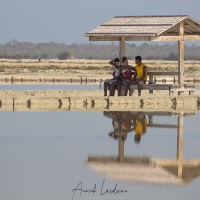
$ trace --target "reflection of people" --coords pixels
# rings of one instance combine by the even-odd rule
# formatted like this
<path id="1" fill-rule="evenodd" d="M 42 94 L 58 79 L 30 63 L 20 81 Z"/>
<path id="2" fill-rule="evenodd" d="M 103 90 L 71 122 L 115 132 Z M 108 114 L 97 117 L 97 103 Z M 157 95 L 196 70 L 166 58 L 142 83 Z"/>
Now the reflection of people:
<path id="1" fill-rule="evenodd" d="M 137 84 L 138 86 L 138 94 L 140 97 L 141 93 L 141 85 L 146 83 L 147 79 L 147 67 L 146 65 L 142 63 L 142 59 L 141 56 L 136 56 L 135 59 L 136 66 L 135 68 L 135 72 L 136 72 L 133 79 L 133 84 Z"/>
<path id="2" fill-rule="evenodd" d="M 120 113 L 121 112 L 108 112 L 104 111 L 104 116 L 108 117 L 112 119 L 112 124 L 114 131 L 111 132 L 110 131 L 109 136 L 115 138 L 113 139 L 117 139 L 119 137 L 121 128 Z"/>
<path id="3" fill-rule="evenodd" d="M 140 114 L 137 115 L 136 118 L 135 132 L 135 136 L 134 139 L 136 143 L 139 143 L 141 139 L 141 136 L 146 133 L 147 125 L 146 117 L 145 115 L 140 113 Z"/>
<path id="4" fill-rule="evenodd" d="M 127 136 L 127 133 L 132 131 L 133 130 L 132 125 L 133 125 L 131 116 L 129 112 L 120 112 L 115 111 L 111 112 L 104 112 L 104 116 L 108 117 L 113 119 L 112 123 L 114 131 L 109 133 L 109 136 L 114 138 L 116 139 L 120 137 L 123 139 L 121 140 L 126 140 Z"/>
<path id="5" fill-rule="evenodd" d="M 127 137 L 128 131 L 129 133 L 132 129 L 132 119 L 129 112 L 122 112 L 122 117 L 121 128 L 121 132 L 122 138 L 124 141 Z"/>
<path id="6" fill-rule="evenodd" d="M 109 86 L 110 92 L 110 96 L 114 96 L 115 88 L 115 87 L 117 84 L 121 79 L 119 67 L 120 67 L 120 60 L 118 58 L 114 58 L 116 59 L 110 61 L 109 64 L 110 64 L 114 66 L 113 73 L 113 78 L 105 81 L 104 84 L 104 96 L 107 96 L 107 91 Z"/>
<path id="7" fill-rule="evenodd" d="M 112 124 L 114 131 L 110 132 L 108 135 L 113 138 L 117 140 L 120 136 L 122 139 L 122 140 L 126 140 L 127 136 L 128 133 L 133 131 L 134 129 L 135 133 L 134 140 L 136 143 L 139 143 L 141 139 L 141 136 L 146 133 L 147 127 L 147 122 L 145 114 L 141 112 L 131 112 L 125 111 L 127 112 L 110 111 L 108 112 L 104 111 L 104 116 L 108 117 L 112 119 Z"/>
<path id="8" fill-rule="evenodd" d="M 109 136 L 115 138 L 113 139 L 117 139 L 119 137 L 120 133 L 120 124 L 118 120 L 113 120 L 112 123 L 114 131 L 109 133 Z"/>
<path id="9" fill-rule="evenodd" d="M 112 124 L 114 131 L 110 132 L 108 135 L 113 138 L 117 140 L 120 136 L 122 139 L 122 140 L 126 140 L 128 133 L 133 131 L 134 129 L 135 133 L 134 139 L 135 143 L 140 143 L 141 137 L 141 136 L 145 134 L 147 130 L 147 120 L 145 114 L 141 112 L 127 112 L 129 111 L 124 112 L 112 111 L 107 111 L 109 112 L 104 111 L 103 115 L 112 119 Z"/>

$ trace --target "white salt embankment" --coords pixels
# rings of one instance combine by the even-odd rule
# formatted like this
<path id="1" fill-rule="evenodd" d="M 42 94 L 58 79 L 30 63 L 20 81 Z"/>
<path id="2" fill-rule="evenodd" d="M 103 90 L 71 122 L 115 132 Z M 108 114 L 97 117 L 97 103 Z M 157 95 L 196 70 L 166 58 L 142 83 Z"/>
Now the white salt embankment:
<path id="1" fill-rule="evenodd" d="M 71 110 L 72 111 L 102 111 L 106 110 L 113 111 L 161 111 L 182 112 L 198 112 L 200 109 L 200 91 L 196 90 L 194 95 L 186 95 L 188 94 L 169 96 L 168 91 L 156 91 L 155 90 L 153 94 L 149 94 L 148 91 L 143 91 L 141 96 L 137 96 L 137 91 L 134 92 L 133 97 L 125 96 L 103 97 L 103 90 L 36 90 L 27 90 L 23 91 L 15 90 L 0 90 L 0 111 L 65 111 Z"/>

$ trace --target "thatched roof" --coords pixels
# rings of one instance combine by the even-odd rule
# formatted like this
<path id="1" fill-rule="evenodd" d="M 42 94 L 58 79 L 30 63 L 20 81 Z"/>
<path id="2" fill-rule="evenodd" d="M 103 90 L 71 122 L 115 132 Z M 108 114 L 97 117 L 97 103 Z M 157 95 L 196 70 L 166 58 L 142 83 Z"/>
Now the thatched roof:
<path id="1" fill-rule="evenodd" d="M 103 40 L 107 41 L 112 40 L 116 40 L 118 41 L 120 37 L 125 37 L 125 40 L 139 40 L 143 41 L 148 40 L 154 40 L 153 36 L 154 37 L 163 36 L 179 36 L 179 23 L 182 22 L 184 23 L 184 35 L 192 36 L 190 35 L 200 36 L 200 23 L 192 18 L 186 15 L 175 15 L 171 16 L 117 16 L 90 31 L 85 34 L 89 39 L 94 41 Z"/>

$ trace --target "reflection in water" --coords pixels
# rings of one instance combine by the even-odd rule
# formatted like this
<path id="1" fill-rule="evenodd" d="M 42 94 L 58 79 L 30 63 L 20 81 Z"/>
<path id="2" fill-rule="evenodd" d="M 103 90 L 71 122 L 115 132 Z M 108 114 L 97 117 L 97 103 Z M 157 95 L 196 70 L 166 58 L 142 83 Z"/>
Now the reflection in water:
<path id="1" fill-rule="evenodd" d="M 179 113 L 177 115 L 177 125 L 165 124 L 156 124 L 152 121 L 154 116 L 169 116 L 173 115 L 169 112 L 104 112 L 104 116 L 108 117 L 112 119 L 113 131 L 108 134 L 111 137 L 118 140 L 118 156 L 88 156 L 87 164 L 96 171 L 112 179 L 121 181 L 136 182 L 141 182 L 163 184 L 186 184 L 192 181 L 196 177 L 200 176 L 200 159 L 190 160 L 183 160 L 183 134 L 184 116 L 189 114 Z M 127 133 L 134 131 L 135 133 L 135 142 L 139 143 L 141 139 L 148 131 L 148 127 L 165 128 L 177 128 L 177 138 L 176 159 L 159 158 L 155 158 L 140 156 L 124 156 L 124 146 L 126 142 L 127 138 Z"/>
<path id="2" fill-rule="evenodd" d="M 135 142 L 138 143 L 140 142 L 141 138 L 142 135 L 146 133 L 147 127 L 147 122 L 145 114 L 142 112 L 104 112 L 104 116 L 111 118 L 112 118 L 112 123 L 114 130 L 114 131 L 109 133 L 109 137 L 110 136 L 116 139 L 120 137 L 121 134 L 122 140 L 126 140 L 127 136 L 128 133 L 133 131 L 134 129 L 135 133 Z"/>

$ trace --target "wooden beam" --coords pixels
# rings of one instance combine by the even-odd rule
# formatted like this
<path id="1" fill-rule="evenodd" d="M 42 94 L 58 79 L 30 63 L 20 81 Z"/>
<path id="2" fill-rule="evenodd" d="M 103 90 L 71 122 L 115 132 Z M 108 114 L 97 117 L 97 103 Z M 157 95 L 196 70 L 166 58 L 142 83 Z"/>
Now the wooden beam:
<path id="1" fill-rule="evenodd" d="M 185 41 L 188 40 L 186 41 L 191 41 L 194 40 L 192 41 L 200 40 L 200 35 L 186 35 L 183 37 Z"/>
<path id="2" fill-rule="evenodd" d="M 182 37 L 180 36 L 156 36 L 154 37 L 154 36 L 149 38 L 151 39 L 149 40 L 154 41 L 178 41 L 182 39 Z"/>
<path id="3" fill-rule="evenodd" d="M 126 41 L 150 41 L 150 37 L 148 36 L 126 36 Z"/>
<path id="4" fill-rule="evenodd" d="M 100 35 L 102 36 L 89 36 L 89 41 L 120 41 L 120 38 L 121 36 L 114 36 L 116 35 L 110 36 L 104 36 Z M 127 35 L 129 36 L 123 36 L 124 37 L 126 38 L 126 41 L 148 41 L 150 40 L 149 36 L 133 36 Z"/>
<path id="5" fill-rule="evenodd" d="M 90 36 L 89 39 L 89 41 L 120 41 L 120 37 L 111 37 L 113 36 L 110 37 L 106 36 L 105 38 L 104 36 L 98 37 L 94 36 Z"/>
<path id="6" fill-rule="evenodd" d="M 179 36 L 177 31 L 172 30 L 174 31 L 167 30 L 169 31 L 165 31 L 162 35 L 159 36 Z"/>
<path id="7" fill-rule="evenodd" d="M 200 35 L 186 35 L 182 36 L 157 36 L 153 37 L 155 36 L 150 37 L 150 41 L 180 41 L 180 40 L 184 41 L 188 40 L 187 41 L 191 40 L 195 41 L 196 40 L 200 40 Z"/>
<path id="8" fill-rule="evenodd" d="M 172 85 L 173 84 L 142 84 L 141 88 L 143 89 L 141 90 L 169 90 Z M 134 86 L 138 87 L 137 86 L 136 84 L 134 85 L 131 85 L 130 87 L 132 90 Z"/>
<path id="9" fill-rule="evenodd" d="M 162 75 L 160 76 L 171 75 L 169 76 L 174 75 L 178 75 L 178 72 L 149 72 L 146 74 L 153 76 L 155 76 Z"/>
<path id="10" fill-rule="evenodd" d="M 179 126 L 175 125 L 170 124 L 172 125 L 168 124 L 153 124 L 151 121 L 150 123 L 146 125 L 149 127 L 158 128 L 179 128 L 177 127 Z"/>
<path id="11" fill-rule="evenodd" d="M 125 37 L 121 37 L 120 40 L 120 48 L 119 57 L 121 61 L 122 59 L 122 57 L 125 56 Z"/>
<path id="12" fill-rule="evenodd" d="M 152 158 L 152 160 L 156 165 L 164 167 L 165 166 L 177 166 L 177 160 L 173 159 L 163 158 Z M 186 167 L 191 167 L 189 166 L 195 167 L 199 165 L 200 165 L 200 160 L 194 159 L 192 160 L 183 160 L 183 166 Z"/>
<path id="13" fill-rule="evenodd" d="M 195 32 L 189 33 L 185 33 L 185 32 L 184 30 L 184 35 L 197 36 L 199 36 L 200 34 L 200 32 Z"/>
<path id="14" fill-rule="evenodd" d="M 179 40 L 178 43 L 178 74 L 179 72 L 178 79 L 178 84 L 183 85 L 184 83 L 184 42 L 183 40 Z M 184 28 L 183 21 L 179 23 L 179 32 L 180 36 L 183 36 L 184 34 Z"/>

